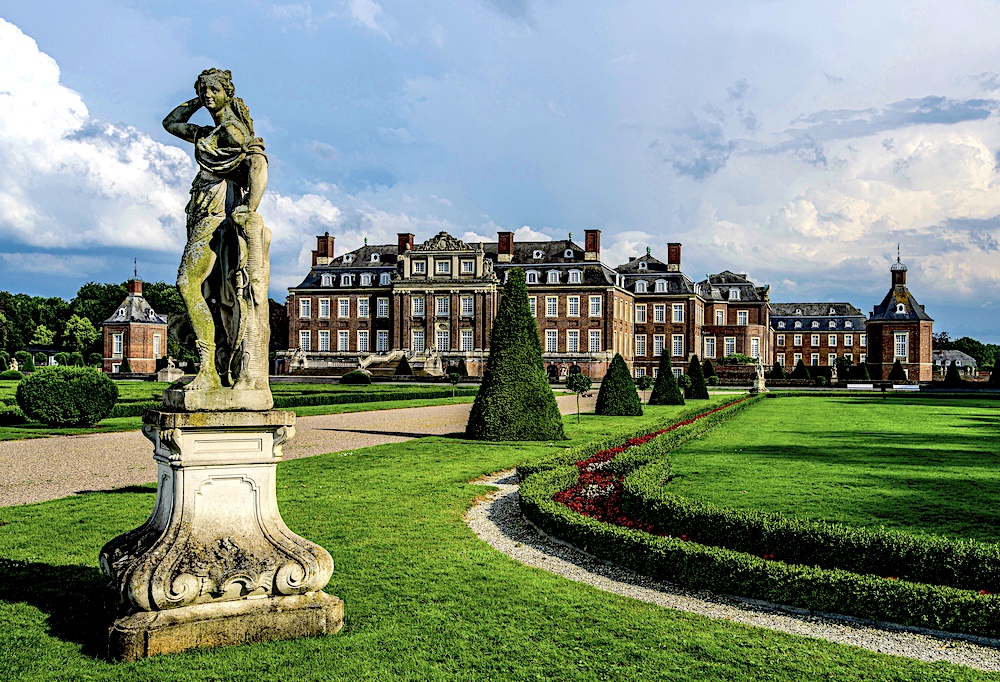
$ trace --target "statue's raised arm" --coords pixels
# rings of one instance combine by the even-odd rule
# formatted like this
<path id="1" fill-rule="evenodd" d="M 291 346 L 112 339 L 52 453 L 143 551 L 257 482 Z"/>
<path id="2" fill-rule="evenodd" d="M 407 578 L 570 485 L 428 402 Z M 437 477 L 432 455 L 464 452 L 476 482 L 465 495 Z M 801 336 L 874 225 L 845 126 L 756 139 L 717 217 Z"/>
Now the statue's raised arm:
<path id="1" fill-rule="evenodd" d="M 182 390 L 168 390 L 165 401 L 170 406 L 191 410 L 238 409 L 248 410 L 269 409 L 272 403 L 268 382 L 269 307 L 268 301 L 270 233 L 257 211 L 266 187 L 268 175 L 263 141 L 254 135 L 253 122 L 245 102 L 235 95 L 231 72 L 214 69 L 201 72 L 194 86 L 198 96 L 176 107 L 163 119 L 164 128 L 172 134 L 194 144 L 194 154 L 199 170 L 193 182 L 187 209 L 187 240 L 176 281 L 188 310 L 196 337 L 201 362 L 197 377 Z M 203 107 L 211 115 L 213 126 L 200 126 L 189 122 L 192 116 Z"/>

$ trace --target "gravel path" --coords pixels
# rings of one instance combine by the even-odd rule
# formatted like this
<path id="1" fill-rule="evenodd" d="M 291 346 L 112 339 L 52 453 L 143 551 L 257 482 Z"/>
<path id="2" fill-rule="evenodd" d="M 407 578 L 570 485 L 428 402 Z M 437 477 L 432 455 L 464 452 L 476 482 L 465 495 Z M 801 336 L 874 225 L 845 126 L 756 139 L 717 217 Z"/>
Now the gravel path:
<path id="1" fill-rule="evenodd" d="M 26 504 L 64 497 L 81 492 L 113 489 L 154 482 L 156 478 L 156 465 L 152 458 L 152 444 L 138 431 L 64 436 L 17 441 L 0 441 L 0 506 Z M 283 446 L 284 460 L 404 441 L 414 438 L 464 431 L 471 406 L 464 404 L 382 410 L 304 417 L 296 420 L 296 436 Z M 576 412 L 575 396 L 561 396 L 557 398 L 562 413 Z M 583 411 L 594 410 L 596 398 L 580 400 Z"/>
<path id="2" fill-rule="evenodd" d="M 608 564 L 540 532 L 525 521 L 520 512 L 517 480 L 513 471 L 505 471 L 472 482 L 500 488 L 474 506 L 466 515 L 467 524 L 478 536 L 496 549 L 520 562 L 608 592 L 691 613 L 864 648 L 876 652 L 902 656 L 924 661 L 944 661 L 988 671 L 1000 671 L 1000 640 L 959 635 L 860 620 L 844 616 L 811 614 L 805 610 L 719 595 L 706 591 L 685 590 L 664 582 L 655 581 L 618 566 Z"/>

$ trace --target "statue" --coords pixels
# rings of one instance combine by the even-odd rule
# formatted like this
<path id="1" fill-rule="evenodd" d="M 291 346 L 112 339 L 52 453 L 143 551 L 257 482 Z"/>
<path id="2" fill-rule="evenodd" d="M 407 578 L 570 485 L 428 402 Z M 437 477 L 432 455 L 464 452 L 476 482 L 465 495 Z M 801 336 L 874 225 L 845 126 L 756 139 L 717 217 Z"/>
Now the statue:
<path id="1" fill-rule="evenodd" d="M 193 182 L 187 207 L 187 239 L 176 281 L 189 312 L 200 357 L 200 367 L 195 379 L 181 390 L 168 390 L 164 397 L 165 405 L 189 410 L 234 409 L 253 410 L 270 409 L 273 404 L 268 383 L 269 312 L 268 303 L 270 231 L 257 211 L 267 183 L 267 160 L 262 139 L 254 136 L 253 122 L 245 102 L 236 96 L 230 72 L 217 69 L 203 70 L 194 85 L 198 96 L 176 107 L 162 122 L 166 131 L 193 144 L 199 170 Z M 211 114 L 213 126 L 200 126 L 188 122 L 202 106 Z"/>

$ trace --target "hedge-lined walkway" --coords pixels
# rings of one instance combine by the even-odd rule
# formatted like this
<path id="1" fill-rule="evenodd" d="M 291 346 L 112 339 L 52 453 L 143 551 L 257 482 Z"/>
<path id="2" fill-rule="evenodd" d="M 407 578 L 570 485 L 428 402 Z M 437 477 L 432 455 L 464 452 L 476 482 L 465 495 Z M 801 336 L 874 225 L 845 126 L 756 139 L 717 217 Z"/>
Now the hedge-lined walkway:
<path id="1" fill-rule="evenodd" d="M 927 661 L 943 661 L 989 671 L 1000 671 L 1000 651 L 997 640 L 961 635 L 957 636 L 892 625 L 885 626 L 844 616 L 826 617 L 795 609 L 749 600 L 733 598 L 704 591 L 687 590 L 637 574 L 627 569 L 606 563 L 538 532 L 523 519 L 518 501 L 518 484 L 513 471 L 506 471 L 472 482 L 499 487 L 497 491 L 478 502 L 466 515 L 467 524 L 479 537 L 499 551 L 522 563 L 609 592 L 669 608 L 758 627 L 860 647 L 873 651 Z"/>
<path id="2" fill-rule="evenodd" d="M 117 489 L 154 482 L 156 478 L 156 465 L 152 458 L 152 444 L 138 431 L 128 431 L 14 441 L 0 441 L 0 507 L 50 500 L 86 491 Z M 296 420 L 296 436 L 283 447 L 284 459 L 291 459 L 405 441 L 414 438 L 464 431 L 472 404 L 458 404 L 301 417 Z M 571 395 L 556 397 L 561 411 L 566 414 L 576 412 L 576 397 Z M 596 398 L 585 398 L 580 401 L 582 411 L 593 411 Z"/>

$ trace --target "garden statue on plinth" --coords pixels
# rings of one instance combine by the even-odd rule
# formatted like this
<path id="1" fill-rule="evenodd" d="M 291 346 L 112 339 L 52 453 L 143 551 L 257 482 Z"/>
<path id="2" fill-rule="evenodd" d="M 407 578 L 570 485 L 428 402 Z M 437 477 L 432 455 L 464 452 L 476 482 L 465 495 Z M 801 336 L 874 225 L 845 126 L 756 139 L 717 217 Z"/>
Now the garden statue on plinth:
<path id="1" fill-rule="evenodd" d="M 99 561 L 116 594 L 118 616 L 109 632 L 109 655 L 129 660 L 196 647 L 209 647 L 338 632 L 343 622 L 343 601 L 322 591 L 333 572 L 333 560 L 326 550 L 290 531 L 277 508 L 275 476 L 283 445 L 294 433 L 294 413 L 274 410 L 268 380 L 269 309 L 268 302 L 270 232 L 256 211 L 267 183 L 267 160 L 245 103 L 235 95 L 230 72 L 213 69 L 202 72 L 194 86 L 199 96 L 175 108 L 164 120 L 166 130 L 194 144 L 199 168 L 187 207 L 187 240 L 178 274 L 178 285 L 191 317 L 201 361 L 198 374 L 187 386 L 175 385 L 164 392 L 164 409 L 145 413 L 143 432 L 153 443 L 158 469 L 158 491 L 154 510 L 145 524 L 105 544 Z M 187 122 L 203 106 L 212 117 L 213 126 L 200 126 Z"/>

